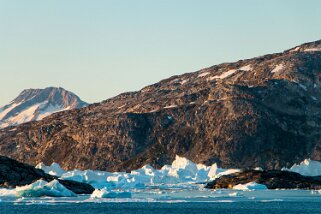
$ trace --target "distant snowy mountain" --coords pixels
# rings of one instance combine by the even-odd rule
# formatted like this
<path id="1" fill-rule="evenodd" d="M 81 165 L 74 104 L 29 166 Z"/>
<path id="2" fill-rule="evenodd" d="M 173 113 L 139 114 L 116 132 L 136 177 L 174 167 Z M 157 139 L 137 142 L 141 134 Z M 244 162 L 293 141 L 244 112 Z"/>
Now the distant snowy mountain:
<path id="1" fill-rule="evenodd" d="M 84 107 L 88 105 L 86 102 L 82 101 L 79 97 L 72 93 L 62 88 L 49 87 L 44 89 L 31 89 L 23 90 L 19 95 L 19 96 L 12 101 L 7 105 L 3 106 L 0 110 L 0 128 L 4 128 L 10 126 L 14 126 L 23 123 L 38 120 L 40 120 L 49 115 L 56 112 Z"/>

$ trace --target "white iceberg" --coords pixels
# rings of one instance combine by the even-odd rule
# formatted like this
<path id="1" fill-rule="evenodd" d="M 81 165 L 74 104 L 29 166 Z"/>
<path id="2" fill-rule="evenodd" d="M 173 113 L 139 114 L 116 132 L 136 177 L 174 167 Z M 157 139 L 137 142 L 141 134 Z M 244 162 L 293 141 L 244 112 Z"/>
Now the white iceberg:
<path id="1" fill-rule="evenodd" d="M 113 173 L 101 171 L 85 170 L 80 170 L 64 171 L 58 164 L 54 163 L 50 166 L 46 166 L 42 163 L 37 165 L 37 168 L 43 169 L 44 171 L 53 175 L 60 175 L 61 179 L 70 180 L 91 184 L 96 189 L 101 189 L 105 188 L 109 190 L 116 189 L 120 189 L 124 190 L 131 189 L 141 189 L 150 186 L 163 186 L 174 185 L 181 186 L 181 184 L 199 183 L 206 182 L 222 175 L 228 174 L 239 171 L 238 169 L 231 169 L 229 170 L 218 168 L 216 163 L 210 166 L 207 166 L 203 164 L 196 164 L 184 157 L 176 156 L 176 157 L 172 164 L 163 166 L 160 170 L 154 169 L 151 165 L 146 165 L 139 169 L 131 171 L 130 173 L 120 172 L 115 172 Z"/>
<path id="2" fill-rule="evenodd" d="M 250 183 L 243 184 L 239 184 L 233 187 L 234 190 L 266 190 L 268 189 L 265 185 L 256 183 L 257 182 L 248 182 Z"/>
<path id="3" fill-rule="evenodd" d="M 73 197 L 77 196 L 76 194 L 65 187 L 61 184 L 60 184 L 58 180 L 52 180 L 51 182 L 47 182 L 42 180 L 39 180 L 29 185 L 17 187 L 14 189 L 1 189 L 0 192 L 0 196 L 3 197 L 40 197 L 44 196 L 55 197 Z"/>
<path id="4" fill-rule="evenodd" d="M 53 163 L 49 166 L 47 166 L 43 163 L 39 163 L 35 168 L 41 169 L 46 173 L 51 175 L 60 177 L 61 176 L 65 173 L 67 172 L 61 168 L 59 164 L 55 163 Z"/>
<path id="5" fill-rule="evenodd" d="M 62 173 L 61 179 L 67 180 L 71 180 L 80 182 L 87 183 L 91 185 L 95 188 L 101 188 L 105 186 L 109 186 L 109 183 L 107 179 L 112 173 L 100 171 L 87 170 L 81 171 L 83 170 L 79 170 L 75 169 L 77 170 L 68 171 L 63 174 Z"/>
<path id="6" fill-rule="evenodd" d="M 302 175 L 307 176 L 320 176 L 321 174 L 321 162 L 308 159 L 306 159 L 299 164 L 294 164 L 290 169 L 286 168 L 284 168 L 281 170 L 296 172 Z"/>
<path id="7" fill-rule="evenodd" d="M 123 191 L 119 191 L 113 190 L 115 191 L 110 191 L 104 188 L 105 189 L 95 189 L 95 190 L 91 195 L 90 197 L 93 198 L 131 198 L 132 196 L 130 192 Z"/>

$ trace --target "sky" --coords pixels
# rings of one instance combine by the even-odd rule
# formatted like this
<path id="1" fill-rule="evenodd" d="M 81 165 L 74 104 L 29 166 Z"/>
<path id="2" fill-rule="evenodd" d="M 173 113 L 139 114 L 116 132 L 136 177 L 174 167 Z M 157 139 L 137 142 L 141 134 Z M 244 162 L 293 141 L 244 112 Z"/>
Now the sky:
<path id="1" fill-rule="evenodd" d="M 85 101 L 92 103 L 101 101 L 127 91 L 135 91 L 168 77 L 194 71 L 217 64 L 282 51 L 303 43 L 321 39 L 321 0 L 315 0 L 196 0 L 53 0 L 0 0 L 0 106 L 5 105 L 17 96 L 23 89 L 34 88 L 43 88 L 51 86 L 62 87 L 75 93 Z"/>

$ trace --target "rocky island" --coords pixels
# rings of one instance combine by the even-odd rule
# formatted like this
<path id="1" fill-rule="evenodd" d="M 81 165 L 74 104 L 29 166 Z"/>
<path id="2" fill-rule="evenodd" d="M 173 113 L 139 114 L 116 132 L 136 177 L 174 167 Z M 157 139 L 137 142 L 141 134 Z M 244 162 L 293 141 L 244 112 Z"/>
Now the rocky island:
<path id="1" fill-rule="evenodd" d="M 231 189 L 237 185 L 244 185 L 249 183 L 254 182 L 258 184 L 265 185 L 269 189 L 292 189 L 321 190 L 321 176 L 304 176 L 298 173 L 294 172 L 278 170 L 243 170 L 240 172 L 232 173 L 234 174 L 223 175 L 208 183 L 205 187 L 211 189 L 218 189 L 227 188 Z"/>
<path id="2" fill-rule="evenodd" d="M 58 177 L 47 174 L 42 170 L 26 164 L 21 163 L 12 159 L 0 155 L 0 188 L 14 188 L 18 186 L 23 186 L 31 184 L 39 180 L 44 180 L 42 181 L 50 182 L 56 180 L 65 187 L 71 191 L 76 194 L 90 194 L 95 190 L 92 186 L 88 184 L 70 180 L 63 180 L 58 178 Z"/>

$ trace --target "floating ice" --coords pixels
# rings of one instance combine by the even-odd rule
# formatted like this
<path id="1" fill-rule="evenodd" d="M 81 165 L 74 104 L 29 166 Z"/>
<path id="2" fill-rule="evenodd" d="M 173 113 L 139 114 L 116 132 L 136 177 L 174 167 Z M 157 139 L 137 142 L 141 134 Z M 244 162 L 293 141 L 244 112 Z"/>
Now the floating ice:
<path id="1" fill-rule="evenodd" d="M 91 184 L 95 189 L 102 189 L 104 188 L 108 190 L 119 189 L 123 190 L 134 189 L 140 189 L 152 186 L 166 186 L 171 185 L 181 186 L 182 184 L 199 183 L 206 182 L 224 174 L 229 174 L 240 170 L 234 170 L 236 169 L 228 170 L 218 168 L 216 163 L 211 166 L 207 166 L 202 164 L 196 164 L 189 160 L 183 157 L 176 156 L 176 158 L 171 165 L 165 165 L 159 170 L 154 169 L 151 165 L 146 165 L 139 169 L 131 171 L 130 173 L 120 172 L 110 173 L 110 172 L 87 170 L 80 170 L 64 171 L 59 165 L 54 163 L 50 166 L 46 166 L 43 164 L 38 164 L 36 167 L 42 169 L 46 172 L 55 175 L 60 175 L 61 179 L 70 180 Z"/>
<path id="2" fill-rule="evenodd" d="M 90 197 L 93 198 L 131 198 L 131 196 L 132 196 L 130 192 L 122 191 L 117 190 L 119 191 L 113 190 L 115 191 L 110 191 L 105 188 L 100 190 L 98 189 L 97 189 L 92 193 Z"/>
<path id="3" fill-rule="evenodd" d="M 55 163 L 52 163 L 51 166 L 47 166 L 42 163 L 39 163 L 36 167 L 36 168 L 41 169 L 46 173 L 51 175 L 58 176 L 59 176 L 59 177 L 63 175 L 66 171 L 61 168 L 59 164 Z"/>
<path id="4" fill-rule="evenodd" d="M 97 198 L 130 198 L 133 191 L 135 194 L 145 193 L 144 197 L 153 193 L 153 191 L 160 192 L 165 191 L 166 195 L 157 193 L 161 197 L 165 198 L 173 194 L 178 196 L 182 194 L 187 197 L 194 191 L 198 194 L 205 194 L 203 187 L 200 183 L 205 183 L 218 177 L 241 171 L 238 169 L 223 169 L 218 167 L 215 163 L 211 166 L 207 166 L 203 164 L 196 164 L 185 158 L 177 156 L 172 164 L 163 166 L 160 170 L 156 169 L 149 165 L 146 165 L 139 169 L 131 171 L 130 173 L 120 172 L 109 173 L 111 172 L 87 170 L 77 170 L 67 171 L 62 174 L 61 179 L 78 181 L 90 184 L 96 189 L 90 197 L 94 199 Z M 64 187 L 56 180 L 49 183 L 41 180 L 29 185 L 12 189 L 0 189 L 0 197 L 37 197 L 46 196 L 63 197 L 76 196 L 74 193 Z M 299 165 L 295 165 L 290 169 L 282 169 L 299 172 L 304 175 L 321 175 L 321 162 L 306 160 Z M 234 190 L 262 190 L 267 189 L 266 186 L 252 182 L 247 184 L 239 185 L 234 186 L 233 191 L 228 197 L 240 196 Z M 61 173 L 59 164 L 53 164 L 49 167 L 39 163 L 38 167 L 52 173 L 57 175 Z M 183 194 L 182 191 L 186 191 L 187 196 Z M 244 191 L 249 194 L 252 191 Z M 260 167 L 255 170 L 262 170 Z"/>
<path id="5" fill-rule="evenodd" d="M 220 75 L 217 75 L 209 78 L 209 80 L 220 79 L 224 79 L 230 76 L 236 72 L 238 70 L 234 69 L 230 69 L 232 70 L 229 70 L 225 72 Z"/>
<path id="6" fill-rule="evenodd" d="M 60 184 L 58 180 L 54 180 L 48 183 L 48 182 L 41 180 L 39 180 L 29 185 L 18 187 L 14 189 L 1 189 L 0 192 L 0 196 L 3 197 L 5 196 L 10 197 L 40 197 L 44 196 L 57 197 L 74 197 L 77 195 L 65 187 L 61 184 Z"/>
<path id="7" fill-rule="evenodd" d="M 321 162 L 317 161 L 314 161 L 309 159 L 305 159 L 304 161 L 299 164 L 294 164 L 290 169 L 286 168 L 281 169 L 283 170 L 290 171 L 299 173 L 299 174 L 307 176 L 320 176 L 321 174 Z"/>
<path id="8" fill-rule="evenodd" d="M 243 184 L 239 184 L 233 187 L 234 190 L 267 190 L 267 187 L 265 185 L 259 184 L 255 182 L 248 182 L 250 183 Z"/>

